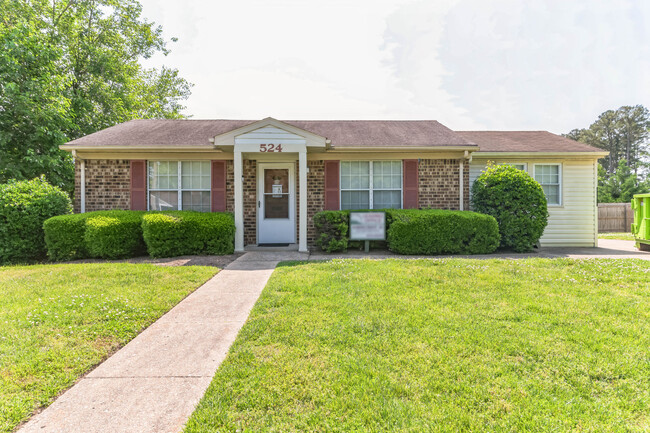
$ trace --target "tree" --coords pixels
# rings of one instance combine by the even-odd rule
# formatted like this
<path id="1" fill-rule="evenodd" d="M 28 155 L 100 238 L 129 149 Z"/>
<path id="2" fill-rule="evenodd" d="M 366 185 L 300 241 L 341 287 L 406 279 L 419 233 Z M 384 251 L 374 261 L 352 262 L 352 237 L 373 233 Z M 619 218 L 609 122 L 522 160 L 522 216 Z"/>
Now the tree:
<path id="1" fill-rule="evenodd" d="M 10 179 L 32 179 L 44 173 L 50 183 L 70 192 L 72 188 L 73 168 L 71 156 L 59 149 L 58 145 L 66 141 L 66 133 L 70 128 L 69 100 L 64 95 L 69 82 L 61 66 L 62 51 L 48 43 L 47 38 L 29 23 L 21 23 L 10 28 L 0 26 L 0 183 L 5 183 Z"/>
<path id="2" fill-rule="evenodd" d="M 71 159 L 57 149 L 64 142 L 134 118 L 181 118 L 184 107 L 181 102 L 189 96 L 191 85 L 172 68 L 146 69 L 138 62 L 159 52 L 166 55 L 169 51 L 161 28 L 141 17 L 142 8 L 137 0 L 0 0 L 0 44 L 4 49 L 0 56 L 0 148 L 2 155 L 0 166 L 0 182 L 9 178 L 30 178 L 42 173 L 52 182 L 70 191 L 73 183 Z M 55 180 L 54 169 L 60 178 Z"/>
<path id="3" fill-rule="evenodd" d="M 648 140 L 650 133 L 650 111 L 642 105 L 635 106 L 623 106 L 616 110 L 608 110 L 601 114 L 595 122 L 585 129 L 574 129 L 563 136 L 609 151 L 609 155 L 599 161 L 599 179 L 598 202 L 625 202 L 630 200 L 632 195 L 648 191 L 650 186 L 647 177 L 649 145 Z"/>
<path id="4" fill-rule="evenodd" d="M 601 114 L 595 122 L 585 129 L 574 129 L 564 136 L 609 151 L 609 155 L 601 160 L 601 164 L 605 167 L 608 176 L 613 175 L 619 165 L 619 161 L 625 159 L 627 167 L 633 170 L 635 174 L 639 174 L 639 169 L 647 167 L 648 145 L 648 140 L 650 128 L 650 112 L 642 105 L 623 106 L 616 110 L 608 110 Z"/>
<path id="5" fill-rule="evenodd" d="M 628 166 L 626 160 L 623 159 L 619 161 L 617 169 L 613 175 L 608 176 L 604 168 L 599 165 L 598 170 L 598 203 L 615 203 L 630 202 L 632 198 L 635 194 L 645 193 L 650 189 L 647 181 L 645 182 L 637 182 L 637 176 Z"/>

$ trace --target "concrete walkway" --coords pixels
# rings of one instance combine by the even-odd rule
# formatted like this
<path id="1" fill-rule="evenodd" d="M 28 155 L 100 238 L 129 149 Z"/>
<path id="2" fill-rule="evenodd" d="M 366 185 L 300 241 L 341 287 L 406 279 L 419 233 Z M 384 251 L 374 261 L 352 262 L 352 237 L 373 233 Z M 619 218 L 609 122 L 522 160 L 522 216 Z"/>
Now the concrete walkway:
<path id="1" fill-rule="evenodd" d="M 306 255 L 295 253 L 247 253 L 234 261 L 58 398 L 54 403 L 23 426 L 19 432 L 67 432 L 103 432 L 179 432 L 201 398 L 277 264 L 281 260 L 305 259 Z"/>

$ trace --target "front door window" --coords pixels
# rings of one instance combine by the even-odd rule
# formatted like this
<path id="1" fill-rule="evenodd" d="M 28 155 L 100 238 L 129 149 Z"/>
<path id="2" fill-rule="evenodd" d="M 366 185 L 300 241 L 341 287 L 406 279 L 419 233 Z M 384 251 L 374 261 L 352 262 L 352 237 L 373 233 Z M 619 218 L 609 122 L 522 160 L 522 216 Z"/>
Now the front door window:
<path id="1" fill-rule="evenodd" d="M 264 217 L 267 219 L 289 219 L 289 169 L 264 169 Z"/>

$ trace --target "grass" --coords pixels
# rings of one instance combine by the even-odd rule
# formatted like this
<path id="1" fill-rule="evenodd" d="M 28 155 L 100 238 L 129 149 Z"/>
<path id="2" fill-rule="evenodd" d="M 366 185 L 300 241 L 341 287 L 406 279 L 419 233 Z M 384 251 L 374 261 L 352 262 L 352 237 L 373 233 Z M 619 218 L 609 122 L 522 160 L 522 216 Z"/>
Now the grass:
<path id="1" fill-rule="evenodd" d="M 311 432 L 534 431 L 650 431 L 650 262 L 639 260 L 605 260 L 531 259 L 510 261 L 449 259 L 433 260 L 396 260 L 344 260 L 316 263 L 292 263 L 276 270 L 205 395 L 186 426 L 186 432 Z"/>
<path id="2" fill-rule="evenodd" d="M 627 240 L 634 240 L 634 236 L 629 232 L 622 232 L 618 233 L 616 232 L 613 232 L 609 233 L 599 233 L 598 236 L 599 239 L 606 239 Z"/>
<path id="3" fill-rule="evenodd" d="M 136 335 L 213 275 L 216 269 L 205 267 L 163 267 L 141 264 L 68 264 L 7 267 L 0 267 L 0 432 L 10 432 L 36 409 L 49 403 L 63 390 L 69 387 L 82 375 Z"/>

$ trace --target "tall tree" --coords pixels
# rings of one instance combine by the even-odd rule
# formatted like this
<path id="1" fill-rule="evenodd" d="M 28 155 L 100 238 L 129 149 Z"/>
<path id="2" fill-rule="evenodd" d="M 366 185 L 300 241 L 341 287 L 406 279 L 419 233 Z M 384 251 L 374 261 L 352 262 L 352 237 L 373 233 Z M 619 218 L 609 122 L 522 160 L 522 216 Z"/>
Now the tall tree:
<path id="1" fill-rule="evenodd" d="M 595 122 L 585 129 L 574 129 L 564 136 L 607 150 L 610 154 L 600 162 L 606 169 L 607 176 L 611 176 L 616 172 L 620 160 L 625 160 L 627 165 L 635 174 L 639 174 L 639 169 L 647 165 L 649 127 L 650 129 L 650 111 L 641 105 L 634 106 L 623 106 L 616 110 L 608 110 L 601 114 Z"/>
<path id="2" fill-rule="evenodd" d="M 634 172 L 632 172 L 626 161 L 623 159 L 619 161 L 617 169 L 613 175 L 608 176 L 602 166 L 599 166 L 598 175 L 598 203 L 629 202 L 635 194 L 647 192 L 649 186 L 647 181 L 643 182 L 639 182 Z"/>
<path id="3" fill-rule="evenodd" d="M 191 84 L 178 75 L 176 68 L 146 69 L 139 62 L 157 53 L 168 54 L 167 42 L 163 37 L 161 27 L 141 17 L 142 8 L 137 0 L 0 0 L 0 47 L 11 46 L 13 51 L 0 53 L 0 133 L 1 158 L 0 165 L 0 182 L 9 177 L 24 178 L 43 173 L 50 179 L 51 166 L 29 159 L 32 153 L 56 156 L 61 166 L 69 190 L 73 182 L 70 159 L 58 151 L 58 144 L 134 118 L 183 118 L 183 101 L 189 96 Z M 48 139 L 32 134 L 30 128 L 41 129 Z M 40 74 L 39 89 L 31 77 Z M 17 138 L 22 135 L 32 137 L 27 141 Z M 42 106 L 53 108 L 42 112 Z M 21 122 L 14 121 L 22 116 Z"/>
<path id="4" fill-rule="evenodd" d="M 68 153 L 59 150 L 58 145 L 66 141 L 66 132 L 70 130 L 72 125 L 69 109 L 70 101 L 65 95 L 70 81 L 62 65 L 63 52 L 57 47 L 50 44 L 46 36 L 29 23 L 24 22 L 11 26 L 0 26 L 0 184 L 10 179 L 32 179 L 44 173 L 50 183 L 70 191 L 74 174 L 72 160 Z"/>

